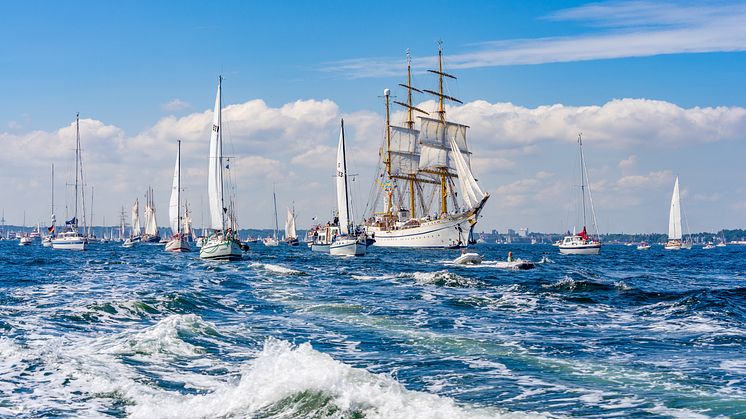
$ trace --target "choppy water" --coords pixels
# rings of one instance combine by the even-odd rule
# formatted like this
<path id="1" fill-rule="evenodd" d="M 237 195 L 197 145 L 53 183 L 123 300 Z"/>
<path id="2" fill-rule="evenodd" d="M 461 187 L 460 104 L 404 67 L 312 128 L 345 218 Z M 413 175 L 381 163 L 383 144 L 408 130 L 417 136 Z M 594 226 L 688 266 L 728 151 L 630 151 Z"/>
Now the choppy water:
<path id="1" fill-rule="evenodd" d="M 366 257 L 339 259 L 298 248 L 254 246 L 243 262 L 211 263 L 198 260 L 196 254 L 171 255 L 155 245 L 124 249 L 117 244 L 98 245 L 81 254 L 0 242 L 0 416 L 264 417 L 561 417 L 565 416 L 706 417 L 746 417 L 746 246 L 664 253 L 660 247 L 641 253 L 632 247 L 606 246 L 599 257 L 560 256 L 552 246 L 476 246 L 488 260 L 504 259 L 507 250 L 536 261 L 546 252 L 551 260 L 532 271 L 503 271 L 490 266 L 458 267 L 444 263 L 458 252 L 374 249 Z"/>

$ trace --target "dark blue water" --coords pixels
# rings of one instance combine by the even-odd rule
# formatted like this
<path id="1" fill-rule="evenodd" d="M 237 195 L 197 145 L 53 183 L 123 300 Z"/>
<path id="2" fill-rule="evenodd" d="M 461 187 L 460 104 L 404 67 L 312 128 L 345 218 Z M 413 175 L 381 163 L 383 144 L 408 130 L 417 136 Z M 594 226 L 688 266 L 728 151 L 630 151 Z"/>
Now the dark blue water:
<path id="1" fill-rule="evenodd" d="M 715 417 L 746 417 L 746 246 L 664 253 L 660 246 L 644 253 L 625 246 L 606 246 L 598 257 L 560 256 L 552 246 L 482 245 L 475 248 L 489 260 L 503 260 L 510 249 L 516 256 L 539 261 L 545 253 L 550 260 L 531 271 L 504 271 L 491 266 L 457 267 L 444 262 L 457 256 L 457 251 L 390 250 L 373 248 L 366 257 L 338 259 L 299 248 L 254 246 L 243 262 L 210 263 L 199 260 L 196 253 L 172 255 L 153 244 L 126 249 L 115 243 L 95 245 L 87 252 L 65 252 L 4 241 L 0 249 L 0 416 L 271 417 L 524 417 L 528 416 Z"/>

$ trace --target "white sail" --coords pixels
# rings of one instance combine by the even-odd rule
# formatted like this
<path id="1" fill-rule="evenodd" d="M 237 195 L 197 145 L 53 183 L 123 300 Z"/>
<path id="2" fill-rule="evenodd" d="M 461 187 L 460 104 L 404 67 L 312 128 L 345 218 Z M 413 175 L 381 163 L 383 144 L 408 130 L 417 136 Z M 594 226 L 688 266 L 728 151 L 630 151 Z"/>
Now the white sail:
<path id="1" fill-rule="evenodd" d="M 449 140 L 452 152 L 453 162 L 455 166 L 459 181 L 460 196 L 461 196 L 468 209 L 473 209 L 480 203 L 486 194 L 482 191 L 463 157 L 463 154 L 459 152 L 458 146 L 454 138 L 449 138 Z"/>
<path id="2" fill-rule="evenodd" d="M 668 237 L 669 240 L 682 240 L 681 216 L 681 212 L 679 188 L 679 182 L 678 177 L 676 177 L 672 197 L 670 209 Z"/>
<path id="3" fill-rule="evenodd" d="M 158 234 L 158 230 L 156 220 L 155 209 L 151 202 L 151 204 L 146 205 L 144 213 L 145 218 L 146 222 L 145 227 L 145 234 L 151 235 L 153 236 Z"/>
<path id="4" fill-rule="evenodd" d="M 134 236 L 139 236 L 141 228 L 140 224 L 139 215 L 139 200 L 136 199 L 131 211 L 132 234 Z"/>
<path id="5" fill-rule="evenodd" d="M 337 203 L 339 227 L 341 234 L 349 234 L 349 219 L 347 195 L 347 184 L 346 161 L 344 139 L 344 126 L 342 126 L 339 139 L 337 159 Z"/>
<path id="6" fill-rule="evenodd" d="M 286 238 L 297 238 L 297 235 L 295 221 L 295 214 L 289 207 L 287 210 L 287 217 L 285 227 L 285 234 Z"/>
<path id="7" fill-rule="evenodd" d="M 183 221 L 182 232 L 187 236 L 193 234 L 192 221 L 191 215 L 189 211 L 188 204 L 185 203 L 185 212 L 183 217 Z"/>
<path id="8" fill-rule="evenodd" d="M 222 154 L 221 111 L 221 80 L 220 78 L 218 86 L 215 103 L 212 130 L 210 142 L 208 173 L 208 202 L 210 213 L 210 228 L 217 230 L 224 230 L 223 189 Z"/>
<path id="9" fill-rule="evenodd" d="M 419 135 L 420 150 L 419 169 L 451 168 L 456 170 L 451 154 L 450 139 L 454 139 L 468 167 L 470 167 L 470 153 L 468 149 L 466 138 L 466 133 L 468 126 L 436 119 L 423 117 L 419 117 L 421 121 L 421 129 Z"/>
<path id="10" fill-rule="evenodd" d="M 391 126 L 390 155 L 391 174 L 403 176 L 410 175 L 416 175 L 419 169 L 420 153 L 418 139 L 419 131 L 407 128 L 395 126 Z"/>
<path id="11" fill-rule="evenodd" d="M 174 236 L 179 233 L 179 192 L 180 184 L 179 186 L 180 176 L 180 146 L 177 150 L 176 162 L 175 164 L 169 208 L 169 217 L 171 229 Z"/>

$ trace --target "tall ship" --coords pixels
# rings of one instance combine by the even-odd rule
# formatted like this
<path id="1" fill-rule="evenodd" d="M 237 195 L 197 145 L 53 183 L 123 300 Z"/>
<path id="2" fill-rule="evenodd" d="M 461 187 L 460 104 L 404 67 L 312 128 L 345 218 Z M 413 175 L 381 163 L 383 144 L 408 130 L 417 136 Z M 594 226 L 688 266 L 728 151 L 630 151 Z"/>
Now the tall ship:
<path id="1" fill-rule="evenodd" d="M 145 201 L 144 215 L 145 219 L 144 232 L 141 239 L 142 242 L 151 243 L 157 243 L 161 240 L 157 226 L 155 205 L 154 200 L 154 191 L 150 186 L 146 192 L 145 197 L 146 203 Z"/>
<path id="2" fill-rule="evenodd" d="M 232 260 L 242 259 L 242 250 L 237 234 L 237 224 L 235 214 L 235 207 L 231 198 L 226 200 L 224 182 L 224 171 L 227 165 L 227 158 L 223 155 L 222 142 L 222 97 L 221 93 L 222 81 L 222 75 L 219 79 L 216 97 L 209 149 L 208 176 L 208 200 L 210 219 L 209 227 L 212 231 L 200 248 L 200 258 L 205 259 Z"/>
<path id="3" fill-rule="evenodd" d="M 80 129 L 79 124 L 79 114 L 76 114 L 76 137 L 75 160 L 74 206 L 72 219 L 65 221 L 65 230 L 52 239 L 51 245 L 53 249 L 68 250 L 86 250 L 88 246 L 88 242 L 86 237 L 78 231 L 79 224 L 78 215 L 79 203 L 82 207 L 81 214 L 83 215 L 82 226 L 82 230 L 85 231 L 85 205 L 84 188 L 79 186 L 84 185 L 83 178 L 83 170 L 81 154 Z M 79 195 L 81 199 L 78 201 Z"/>
<path id="4" fill-rule="evenodd" d="M 442 44 L 438 45 L 438 70 L 427 70 L 438 77 L 438 91 L 412 87 L 411 60 L 407 52 L 407 84 L 400 84 L 406 91 L 407 102 L 392 101 L 406 110 L 407 118 L 403 125 L 392 125 L 390 119 L 391 96 L 388 88 L 384 92 L 386 117 L 384 142 L 380 150 L 379 169 L 372 191 L 364 224 L 367 236 L 376 241 L 373 245 L 385 247 L 436 248 L 455 248 L 467 246 L 481 211 L 490 195 L 481 189 L 471 170 L 471 153 L 468 146 L 467 135 L 468 126 L 448 120 L 446 114 L 446 102 L 463 103 L 445 92 L 445 79 L 457 78 L 443 71 Z M 438 106 L 434 116 L 414 106 L 412 100 L 413 92 L 430 94 L 438 99 Z M 415 113 L 420 123 L 416 130 Z"/>

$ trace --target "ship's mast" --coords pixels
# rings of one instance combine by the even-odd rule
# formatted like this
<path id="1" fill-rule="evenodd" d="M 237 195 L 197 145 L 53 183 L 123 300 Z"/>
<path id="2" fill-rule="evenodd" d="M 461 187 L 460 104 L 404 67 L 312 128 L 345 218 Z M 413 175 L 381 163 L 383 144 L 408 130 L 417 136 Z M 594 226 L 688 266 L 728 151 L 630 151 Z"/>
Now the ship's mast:
<path id="1" fill-rule="evenodd" d="M 218 157 L 218 161 L 220 169 L 220 185 L 221 191 L 220 195 L 221 199 L 221 206 L 222 212 L 221 216 L 222 220 L 222 231 L 225 232 L 226 228 L 225 224 L 226 224 L 225 216 L 226 210 L 224 199 L 223 172 L 222 138 L 222 74 L 219 77 L 219 89 L 218 87 L 219 95 L 218 120 L 219 127 L 218 130 L 218 139 L 220 154 Z"/>
<path id="2" fill-rule="evenodd" d="M 442 40 L 438 44 L 438 53 L 439 71 L 438 75 L 439 81 L 439 108 L 438 112 L 442 123 L 445 125 L 445 110 L 444 103 L 443 80 L 442 53 Z M 442 169 L 442 173 L 440 175 L 441 197 L 441 214 L 447 214 L 447 181 L 446 177 L 447 173 L 447 166 Z M 444 135 L 446 134 L 444 129 Z"/>
<path id="3" fill-rule="evenodd" d="M 390 117 L 390 105 L 389 101 L 390 97 L 390 89 L 384 89 L 385 105 L 385 123 L 386 133 L 385 131 L 386 139 L 386 154 L 384 164 L 385 164 L 388 184 L 390 189 L 385 190 L 386 194 L 387 204 L 385 212 L 391 213 L 393 206 L 392 200 L 393 192 L 393 187 L 391 171 L 391 140 Z"/>
<path id="4" fill-rule="evenodd" d="M 408 114 L 407 127 L 411 130 L 414 128 L 412 94 L 411 71 L 411 57 L 408 49 L 407 51 L 407 94 Z M 410 205 L 410 218 L 416 218 L 415 209 L 415 181 L 414 177 L 409 179 Z"/>
<path id="5" fill-rule="evenodd" d="M 586 216 L 585 193 L 584 162 L 584 158 L 582 148 L 582 133 L 578 133 L 578 139 L 580 158 L 581 183 L 581 198 L 583 214 L 583 226 L 585 229 L 586 223 Z"/>
<path id="6" fill-rule="evenodd" d="M 181 172 L 180 165 L 180 157 L 181 159 L 180 152 L 181 140 L 177 140 L 177 150 L 178 160 L 177 164 L 178 168 L 177 187 L 177 229 L 176 234 L 178 237 L 181 233 L 180 224 L 180 188 L 181 190 L 180 181 L 180 176 Z"/>
<path id="7" fill-rule="evenodd" d="M 75 203 L 74 212 L 74 216 L 73 218 L 74 222 L 72 226 L 73 228 L 77 228 L 77 219 L 78 201 L 78 197 L 79 163 L 80 136 L 79 121 L 79 113 L 76 113 L 76 148 L 75 171 L 75 187 L 74 185 L 75 193 L 75 197 L 74 201 Z"/>

